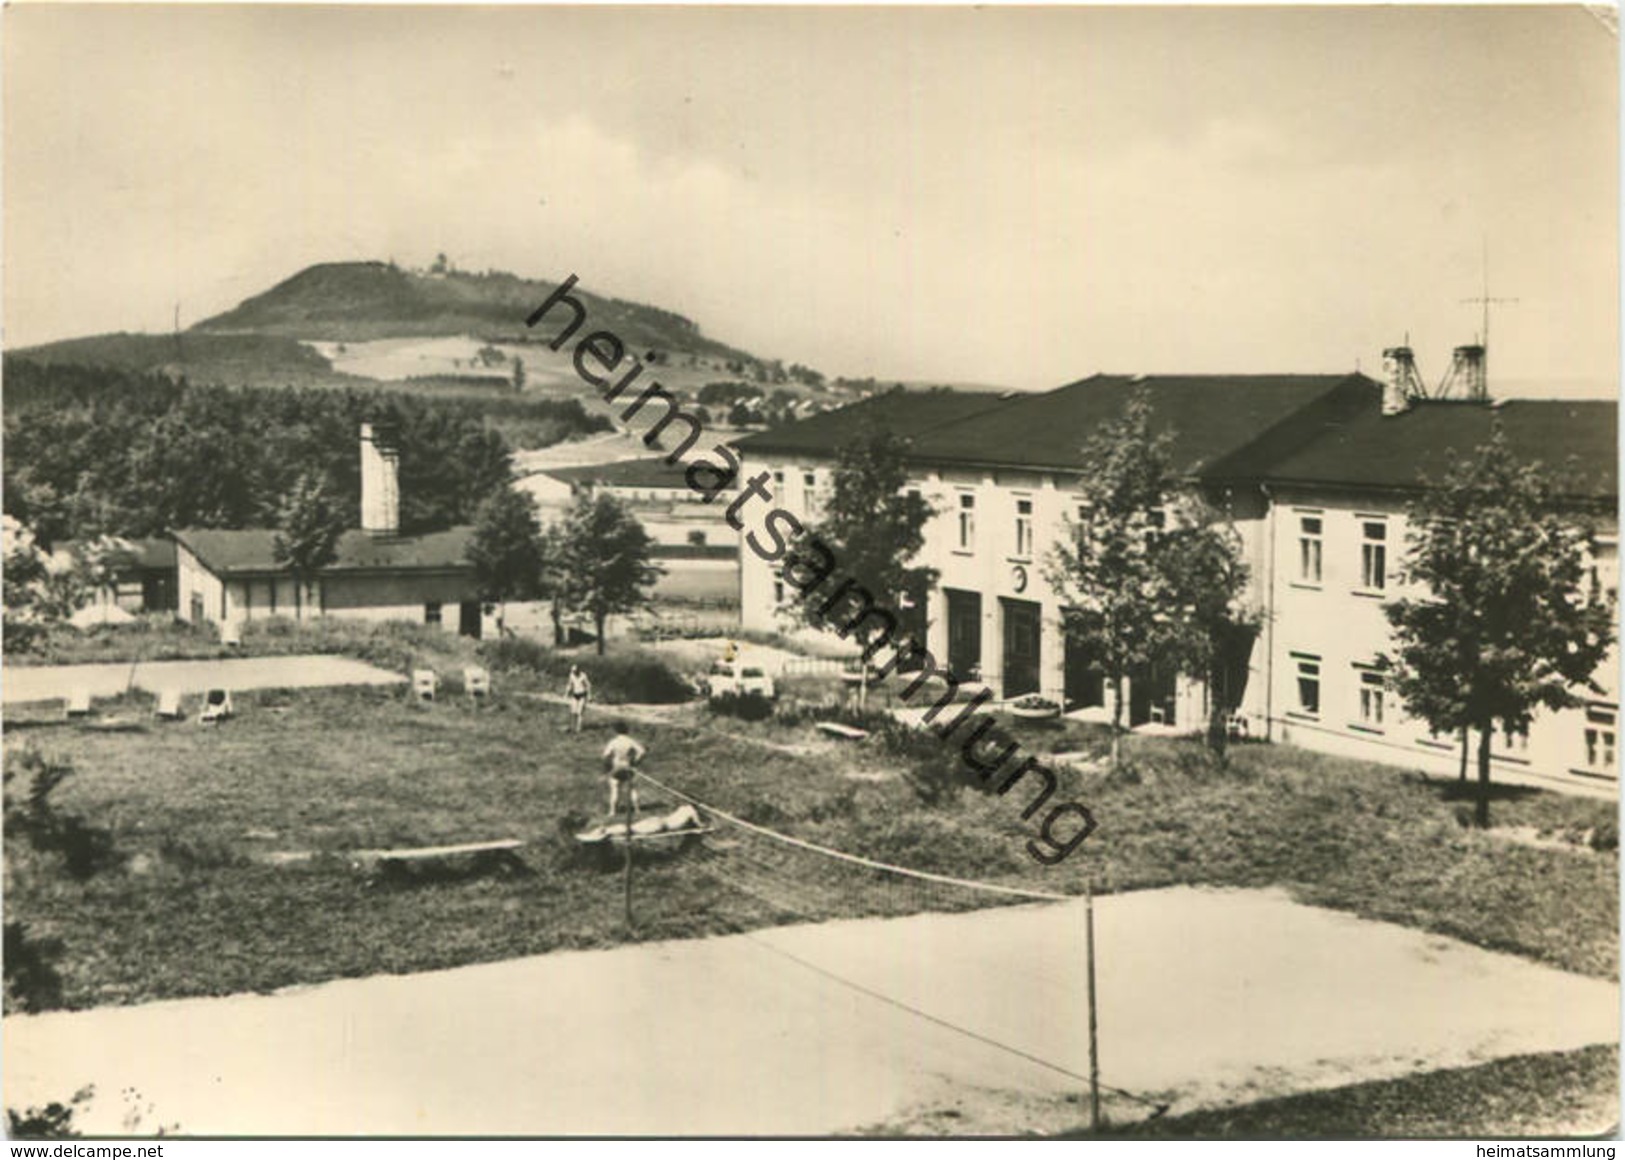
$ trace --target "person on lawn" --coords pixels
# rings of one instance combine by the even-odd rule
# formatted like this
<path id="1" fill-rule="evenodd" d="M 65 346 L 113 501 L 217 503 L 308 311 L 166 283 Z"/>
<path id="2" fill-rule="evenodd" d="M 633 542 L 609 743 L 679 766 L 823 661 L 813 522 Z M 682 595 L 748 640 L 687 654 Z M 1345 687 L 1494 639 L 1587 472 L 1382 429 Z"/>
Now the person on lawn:
<path id="1" fill-rule="evenodd" d="M 566 692 L 569 705 L 571 732 L 579 734 L 582 728 L 585 707 L 591 693 L 591 682 L 578 665 L 572 664 L 567 681 Z"/>
<path id="2" fill-rule="evenodd" d="M 631 795 L 629 799 L 633 816 L 637 813 L 639 806 L 638 794 L 634 781 L 636 767 L 646 754 L 645 747 L 629 736 L 625 722 L 616 722 L 615 735 L 602 751 L 610 784 L 609 814 L 614 817 L 620 807 L 622 787 Z"/>

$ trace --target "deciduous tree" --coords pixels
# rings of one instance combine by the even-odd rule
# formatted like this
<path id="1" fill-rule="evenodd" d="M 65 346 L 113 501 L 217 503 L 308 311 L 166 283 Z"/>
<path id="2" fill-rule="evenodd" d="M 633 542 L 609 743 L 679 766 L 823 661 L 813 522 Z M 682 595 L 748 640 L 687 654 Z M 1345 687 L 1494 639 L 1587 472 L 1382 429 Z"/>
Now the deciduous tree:
<path id="1" fill-rule="evenodd" d="M 292 574 L 295 586 L 296 619 L 302 619 L 305 598 L 316 575 L 335 559 L 337 543 L 344 530 L 345 522 L 333 503 L 325 483 L 316 476 L 302 473 L 280 506 L 278 524 L 273 543 L 275 559 Z"/>
<path id="2" fill-rule="evenodd" d="M 472 566 L 480 600 L 499 604 L 499 627 L 505 620 L 506 601 L 537 599 L 543 595 L 546 563 L 543 534 L 534 503 L 529 495 L 510 486 L 497 491 L 479 506 L 467 551 L 467 558 Z"/>
<path id="3" fill-rule="evenodd" d="M 1238 602 L 1247 577 L 1234 537 L 1219 525 L 1213 510 L 1187 492 L 1170 459 L 1171 432 L 1153 433 L 1151 404 L 1143 393 L 1131 396 L 1122 413 L 1084 443 L 1081 453 L 1080 519 L 1068 522 L 1070 535 L 1052 548 L 1045 566 L 1046 576 L 1065 604 L 1064 633 L 1094 657 L 1112 695 L 1112 764 L 1119 764 L 1127 679 L 1156 665 L 1175 665 L 1210 678 L 1232 631 L 1247 619 Z"/>
<path id="4" fill-rule="evenodd" d="M 1408 543 L 1400 578 L 1418 592 L 1384 606 L 1394 630 L 1395 653 L 1386 657 L 1390 683 L 1411 713 L 1442 734 L 1468 728 L 1478 731 L 1476 821 L 1483 828 L 1490 824 L 1491 745 L 1494 732 L 1524 733 L 1537 709 L 1559 710 L 1582 703 L 1576 690 L 1599 690 L 1594 676 L 1614 640 L 1611 602 L 1587 589 L 1590 533 L 1584 514 L 1565 505 L 1558 486 L 1539 464 L 1519 462 L 1499 430 L 1471 455 L 1456 460 L 1436 486 L 1428 486 L 1410 509 Z"/>
<path id="5" fill-rule="evenodd" d="M 796 617 L 813 628 L 845 630 L 852 622 L 855 607 L 867 599 L 888 612 L 923 605 L 925 595 L 937 577 L 937 570 L 916 561 L 932 509 L 919 491 L 907 489 L 908 441 L 887 432 L 878 432 L 845 446 L 839 455 L 829 490 L 805 535 L 822 543 L 857 588 L 832 605 L 836 594 L 820 586 L 811 587 L 792 609 Z M 863 664 L 859 700 L 867 699 L 867 664 Z M 923 634 L 924 624 L 904 626 Z"/>
<path id="6" fill-rule="evenodd" d="M 599 493 L 585 493 L 578 496 L 559 530 L 558 556 L 560 581 L 565 602 L 571 608 L 589 613 L 594 621 L 598 653 L 605 652 L 605 626 L 608 615 L 631 612 L 647 600 L 647 591 L 664 571 L 652 559 L 653 541 L 639 521 L 615 496 Z"/>

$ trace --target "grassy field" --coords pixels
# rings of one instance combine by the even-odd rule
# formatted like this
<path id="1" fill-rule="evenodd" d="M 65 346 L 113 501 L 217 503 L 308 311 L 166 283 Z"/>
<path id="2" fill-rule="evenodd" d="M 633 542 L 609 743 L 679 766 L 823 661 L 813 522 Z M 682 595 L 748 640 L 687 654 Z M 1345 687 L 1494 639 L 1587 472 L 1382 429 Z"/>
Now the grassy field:
<path id="1" fill-rule="evenodd" d="M 220 729 L 154 723 L 138 712 L 119 730 L 10 715 L 5 741 L 9 769 L 29 747 L 76 770 L 51 797 L 55 809 L 110 831 L 117 864 L 80 882 L 8 832 L 6 920 L 23 922 L 29 940 L 59 941 L 60 1003 L 73 1007 L 269 988 L 367 973 L 417 970 L 625 940 L 618 876 L 574 863 L 569 831 L 605 808 L 597 755 L 609 735 L 606 711 L 579 738 L 563 730 L 563 708 L 528 695 L 540 678 L 499 674 L 496 702 L 478 709 L 457 698 L 421 707 L 397 691 L 362 689 L 242 694 L 238 718 Z M 1427 929 L 1601 977 L 1617 974 L 1618 851 L 1576 843 L 1546 850 L 1462 827 L 1449 788 L 1403 772 L 1276 747 L 1245 746 L 1221 769 L 1192 743 L 1134 740 L 1134 773 L 1086 778 L 1062 790 L 1091 807 L 1101 828 L 1072 859 L 1049 869 L 1028 858 L 1019 801 L 935 786 L 919 773 L 957 754 L 922 737 L 896 753 L 874 740 L 852 748 L 818 738 L 808 724 L 733 721 L 686 704 L 635 717 L 653 775 L 745 818 L 839 848 L 926 870 L 1075 893 L 1090 875 L 1106 891 L 1184 883 L 1289 887 L 1300 899 Z M 720 884 L 707 857 L 652 862 L 638 872 L 636 938 L 690 937 L 807 917 L 983 906 L 988 896 L 880 888 L 877 877 L 807 855 L 751 848 L 758 874 L 793 887 L 792 900 L 757 897 Z M 343 851 L 512 838 L 524 839 L 527 874 L 484 873 L 392 884 L 352 869 Z M 1610 804 L 1532 792 L 1496 803 L 1496 822 L 1575 839 L 1613 819 Z M 1102 743 L 1098 733 L 1013 728 L 1031 753 Z M 319 857 L 282 867 L 261 860 L 269 852 L 314 852 Z M 17 805 L 27 785 L 7 784 L 8 805 Z"/>
<path id="2" fill-rule="evenodd" d="M 1571 1052 L 1513 1057 L 1474 1067 L 1446 1070 L 1161 1119 L 1104 1133 L 1122 1138 L 1350 1138 L 1547 1137 L 1611 1132 L 1617 1126 L 1619 1103 L 1619 1048 L 1595 1046 Z"/>

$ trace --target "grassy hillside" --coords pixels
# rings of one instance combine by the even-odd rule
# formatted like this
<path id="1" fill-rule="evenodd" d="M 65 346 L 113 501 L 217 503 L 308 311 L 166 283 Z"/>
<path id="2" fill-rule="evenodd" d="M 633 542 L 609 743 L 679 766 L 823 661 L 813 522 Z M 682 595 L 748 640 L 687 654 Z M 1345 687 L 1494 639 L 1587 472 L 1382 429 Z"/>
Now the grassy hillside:
<path id="1" fill-rule="evenodd" d="M 526 334 L 524 320 L 556 287 L 556 283 L 529 280 L 501 272 L 432 274 L 410 271 L 382 262 L 350 262 L 314 265 L 228 312 L 200 322 L 192 329 L 202 332 L 243 332 L 349 342 L 390 337 L 472 335 L 518 338 Z M 751 357 L 704 336 L 696 324 L 679 314 L 645 305 L 593 295 L 577 289 L 593 325 L 612 330 L 633 347 L 747 358 Z"/>
<path id="2" fill-rule="evenodd" d="M 329 360 L 312 348 L 292 338 L 273 335 L 185 333 L 178 336 L 120 332 L 60 341 L 6 352 L 8 358 L 17 357 L 39 365 L 111 367 L 140 373 L 159 372 L 173 377 L 183 375 L 192 382 L 255 386 L 282 385 L 361 385 L 335 370 Z"/>

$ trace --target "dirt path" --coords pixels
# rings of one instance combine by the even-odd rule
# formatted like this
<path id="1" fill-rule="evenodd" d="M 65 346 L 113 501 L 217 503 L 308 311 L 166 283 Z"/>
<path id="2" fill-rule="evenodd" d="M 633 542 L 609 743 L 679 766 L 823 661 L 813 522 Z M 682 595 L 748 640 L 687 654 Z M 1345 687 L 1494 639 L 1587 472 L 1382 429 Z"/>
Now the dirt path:
<path id="1" fill-rule="evenodd" d="M 148 1124 L 178 1125 L 183 1133 L 323 1134 L 836 1133 L 946 1110 L 958 1132 L 1075 1128 L 1086 1118 L 1075 1075 L 1088 1074 L 1080 907 L 1062 903 L 962 914 L 827 923 L 702 940 L 566 953 L 427 974 L 344 981 L 267 996 L 241 996 L 6 1019 L 4 1033 L 6 1103 L 14 1108 L 62 1098 L 89 1081 L 103 1094 L 81 1118 L 86 1131 L 118 1131 L 118 1091 L 133 1086 L 153 1108 Z M 1282 893 L 1176 889 L 1105 898 L 1097 904 L 1102 1079 L 1111 1085 L 1172 1103 L 1174 1111 L 1618 1039 L 1618 987 L 1452 941 L 1292 903 Z M 988 1044 L 988 1038 L 1055 1066 L 1045 1066 Z M 1113 1111 L 1145 1110 L 1116 1097 Z"/>
<path id="2" fill-rule="evenodd" d="M 146 662 L 133 665 L 126 662 L 51 666 L 6 666 L 0 676 L 0 702 L 8 704 L 62 699 L 81 687 L 97 698 L 121 695 L 133 683 L 135 687 L 151 693 L 170 688 L 187 695 L 214 689 L 297 688 L 360 684 L 387 684 L 405 681 L 403 676 L 353 659 L 327 655 L 287 656 Z"/>

